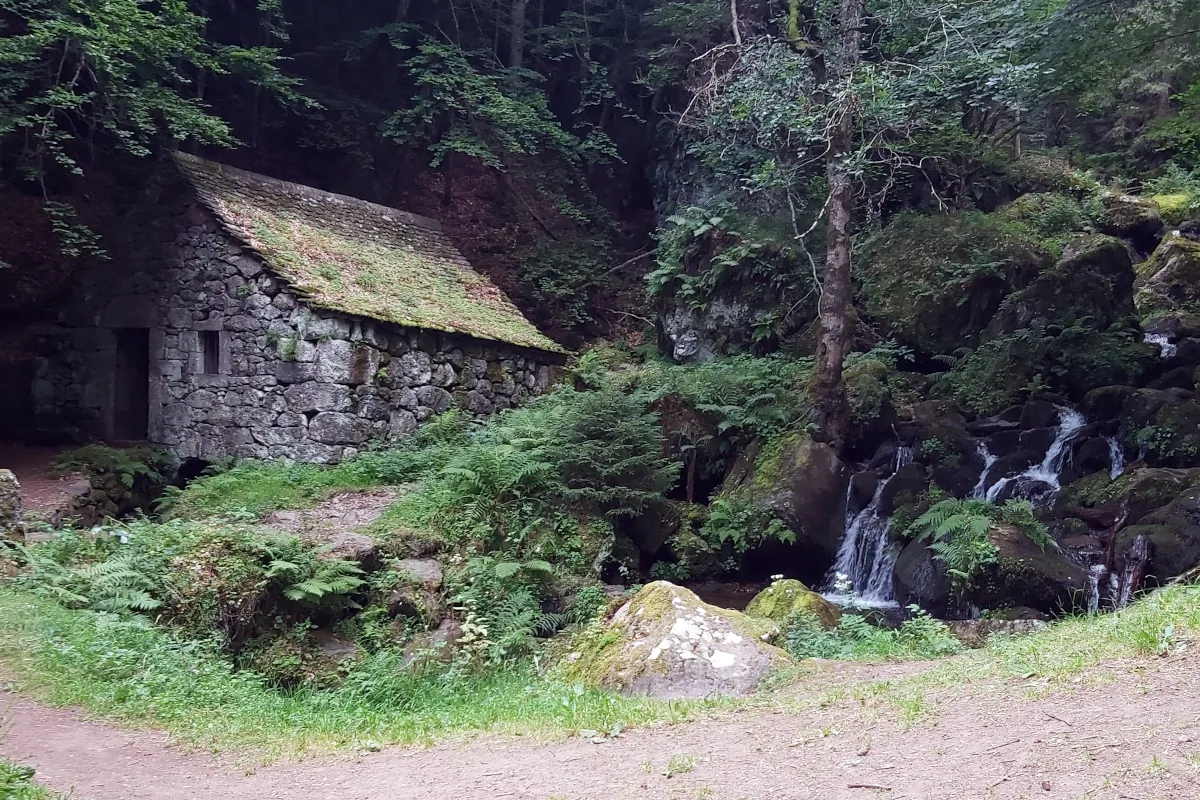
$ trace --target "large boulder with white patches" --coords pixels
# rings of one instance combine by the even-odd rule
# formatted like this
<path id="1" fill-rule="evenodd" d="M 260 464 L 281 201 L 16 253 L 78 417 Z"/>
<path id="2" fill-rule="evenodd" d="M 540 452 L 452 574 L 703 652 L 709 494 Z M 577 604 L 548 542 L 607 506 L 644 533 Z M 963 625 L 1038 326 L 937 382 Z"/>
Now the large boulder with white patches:
<path id="1" fill-rule="evenodd" d="M 664 699 L 700 698 L 747 695 L 755 691 L 764 676 L 791 661 L 784 651 L 767 643 L 779 635 L 778 625 L 768 620 L 754 619 L 739 612 L 708 605 L 690 591 L 662 580 L 646 585 L 607 620 L 580 635 L 562 665 L 570 678 L 614 689 L 628 695 L 644 695 Z"/>

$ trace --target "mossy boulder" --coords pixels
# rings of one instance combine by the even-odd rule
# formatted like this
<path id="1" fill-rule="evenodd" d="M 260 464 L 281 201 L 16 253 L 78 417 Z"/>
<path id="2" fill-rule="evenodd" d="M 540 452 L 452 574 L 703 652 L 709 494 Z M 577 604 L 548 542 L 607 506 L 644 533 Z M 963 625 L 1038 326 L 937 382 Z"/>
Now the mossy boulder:
<path id="1" fill-rule="evenodd" d="M 1151 199 L 1116 193 L 1107 193 L 1101 199 L 1102 208 L 1097 216 L 1098 226 L 1103 233 L 1131 240 L 1137 243 L 1150 242 L 1163 230 L 1164 223 L 1159 206 Z"/>
<path id="2" fill-rule="evenodd" d="M 1200 209 L 1200 201 L 1187 191 L 1153 195 L 1149 198 L 1157 207 L 1164 223 L 1172 226 L 1184 223 Z"/>
<path id="3" fill-rule="evenodd" d="M 997 336 L 1035 327 L 1067 326 L 1087 319 L 1090 326 L 1102 331 L 1117 322 L 1131 321 L 1134 316 L 1133 289 L 1135 278 L 1132 253 L 1125 243 L 1113 237 L 1097 235 L 1083 235 L 1073 239 L 1053 267 L 1042 272 L 1025 287 L 1007 297 L 988 326 L 988 335 Z"/>
<path id="4" fill-rule="evenodd" d="M 1113 480 L 1106 469 L 1084 477 L 1066 486 L 1060 497 L 1060 505 L 1066 507 L 1108 509 L 1135 522 L 1150 512 L 1167 504 L 1190 487 L 1200 483 L 1200 469 L 1139 468 L 1125 473 Z"/>
<path id="5" fill-rule="evenodd" d="M 1042 548 L 1020 529 L 1007 523 L 994 524 L 987 537 L 997 552 L 994 562 L 984 567 L 980 575 L 973 577 L 965 590 L 965 599 L 982 608 L 1001 608 L 1025 606 L 1050 614 L 1069 613 L 1082 603 L 1086 603 L 1087 573 L 1052 543 Z"/>
<path id="6" fill-rule="evenodd" d="M 1144 318 L 1164 312 L 1176 311 L 1200 299 L 1200 243 L 1179 235 L 1170 235 L 1164 239 L 1147 260 L 1138 266 L 1135 301 L 1138 313 Z"/>
<path id="7" fill-rule="evenodd" d="M 925 354 L 946 354 L 978 343 L 980 333 L 985 329 L 1006 296 L 1025 286 L 1054 261 L 1051 251 L 1026 227 L 997 216 L 970 211 L 946 215 L 899 214 L 885 229 L 865 243 L 857 264 L 861 265 L 862 289 L 867 311 L 887 332 Z"/>
<path id="8" fill-rule="evenodd" d="M 1128 550 L 1137 536 L 1145 535 L 1150 543 L 1150 555 L 1145 574 L 1162 582 L 1182 574 L 1200 564 L 1200 485 L 1187 489 L 1166 505 L 1145 515 L 1133 525 L 1122 530 L 1115 545 L 1115 551 L 1121 555 Z"/>
<path id="9" fill-rule="evenodd" d="M 782 579 L 775 581 L 752 599 L 745 609 L 745 614 L 750 617 L 767 620 L 783 625 L 793 615 L 805 620 L 814 622 L 827 630 L 835 628 L 841 618 L 841 610 L 816 592 L 811 590 L 800 581 L 792 579 Z"/>
<path id="10" fill-rule="evenodd" d="M 663 580 L 646 585 L 608 619 L 595 624 L 577 636 L 559 666 L 566 678 L 612 689 L 627 695 L 645 695 L 662 699 L 698 699 L 722 696 L 743 696 L 753 693 L 766 675 L 791 661 L 784 651 L 767 643 L 780 634 L 778 624 L 706 604 L 692 592 Z"/>
<path id="11" fill-rule="evenodd" d="M 0 469 L 0 537 L 18 538 L 20 525 L 22 504 L 19 484 L 14 473 L 7 469 Z"/>
<path id="12" fill-rule="evenodd" d="M 764 444 L 757 450 L 752 464 L 742 459 L 732 468 L 720 491 L 720 497 L 734 497 L 765 509 L 786 524 L 795 535 L 795 542 L 787 547 L 788 553 L 773 553 L 772 558 L 781 557 L 798 567 L 813 566 L 817 575 L 831 562 L 836 554 L 841 535 L 843 505 L 850 473 L 833 448 L 801 434 L 792 434 Z"/>

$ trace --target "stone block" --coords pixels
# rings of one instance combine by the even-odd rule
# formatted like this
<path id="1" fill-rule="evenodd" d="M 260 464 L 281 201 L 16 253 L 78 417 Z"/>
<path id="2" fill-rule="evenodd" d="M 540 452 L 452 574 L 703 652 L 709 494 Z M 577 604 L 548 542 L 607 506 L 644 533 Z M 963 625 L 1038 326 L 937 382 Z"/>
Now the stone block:
<path id="1" fill-rule="evenodd" d="M 335 412 L 321 412 L 311 420 L 308 429 L 309 439 L 324 444 L 359 444 L 367 440 L 370 434 L 370 426 L 367 421 L 350 414 Z"/>
<path id="2" fill-rule="evenodd" d="M 379 368 L 380 352 L 371 347 L 338 339 L 320 342 L 316 348 L 317 380 L 332 383 L 357 385 L 371 382 Z"/>
<path id="3" fill-rule="evenodd" d="M 274 376 L 280 383 L 287 384 L 303 383 L 316 380 L 318 376 L 318 371 L 316 365 L 312 363 L 286 362 L 276 362 L 274 366 Z"/>
<path id="4" fill-rule="evenodd" d="M 421 386 L 414 391 L 419 405 L 432 409 L 433 413 L 441 413 L 449 409 L 453 404 L 453 398 L 451 394 L 443 389 L 433 386 Z"/>
<path id="5" fill-rule="evenodd" d="M 351 396 L 349 387 L 338 385 L 310 382 L 289 386 L 283 393 L 290 411 L 301 413 L 313 411 L 345 411 L 351 407 Z"/>
<path id="6" fill-rule="evenodd" d="M 175 427 L 181 427 L 189 425 L 192 421 L 191 410 L 186 404 L 180 403 L 172 403 L 164 406 L 162 412 L 162 418 L 164 425 Z"/>
<path id="7" fill-rule="evenodd" d="M 412 411 L 406 410 L 398 410 L 392 412 L 389 421 L 389 436 L 396 438 L 408 436 L 415 432 L 418 426 L 417 418 Z"/>
<path id="8" fill-rule="evenodd" d="M 367 397 L 360 402 L 358 412 L 360 416 L 370 420 L 388 420 L 391 414 L 391 409 L 388 403 L 376 397 Z"/>
<path id="9" fill-rule="evenodd" d="M 277 427 L 257 428 L 251 430 L 254 439 L 257 443 L 270 446 L 295 444 L 304 440 L 307 435 L 305 428 L 299 427 Z"/>
<path id="10" fill-rule="evenodd" d="M 432 361 L 428 353 L 418 350 L 414 350 L 403 355 L 393 361 L 393 363 L 410 386 L 417 386 L 429 383 L 432 376 Z"/>

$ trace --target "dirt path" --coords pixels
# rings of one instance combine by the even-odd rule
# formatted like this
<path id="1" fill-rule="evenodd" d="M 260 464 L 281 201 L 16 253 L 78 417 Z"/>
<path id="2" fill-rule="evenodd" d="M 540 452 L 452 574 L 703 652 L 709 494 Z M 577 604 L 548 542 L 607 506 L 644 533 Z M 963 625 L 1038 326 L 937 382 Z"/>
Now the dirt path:
<path id="1" fill-rule="evenodd" d="M 47 515 L 67 504 L 86 484 L 77 474 L 53 478 L 50 474 L 52 461 L 67 448 L 36 446 L 0 441 L 0 468 L 12 470 L 21 486 L 22 505 L 25 511 Z"/>
<path id="2" fill-rule="evenodd" d="M 40 781 L 79 800 L 159 800 L 256 798 L 263 800 L 465 800 L 499 798 L 619 800 L 637 798 L 734 800 L 907 798 L 923 800 L 1017 799 L 1196 800 L 1200 793 L 1200 657 L 1189 657 L 1112 668 L 1110 681 L 1031 699 L 1032 682 L 962 687 L 940 699 L 936 713 L 904 731 L 891 707 L 847 701 L 828 708 L 797 713 L 745 710 L 683 725 L 633 731 L 603 745 L 577 739 L 548 744 L 490 737 L 423 750 L 391 749 L 369 755 L 274 764 L 248 775 L 208 755 L 177 750 L 160 733 L 127 731 L 84 721 L 69 711 L 46 709 L 11 695 L 0 695 L 0 711 L 8 729 L 0 754 L 37 768 Z M 672 757 L 683 774 L 664 775 Z"/>

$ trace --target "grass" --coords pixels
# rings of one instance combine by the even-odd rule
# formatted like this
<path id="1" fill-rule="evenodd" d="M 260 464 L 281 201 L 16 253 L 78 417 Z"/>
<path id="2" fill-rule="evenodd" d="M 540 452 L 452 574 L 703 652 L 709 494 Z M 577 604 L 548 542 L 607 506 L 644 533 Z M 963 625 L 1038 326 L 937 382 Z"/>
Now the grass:
<path id="1" fill-rule="evenodd" d="M 260 759 L 292 756 L 311 750 L 374 749 L 391 744 L 422 743 L 477 732 L 532 734 L 550 738 L 622 726 L 685 720 L 705 704 L 632 699 L 577 685 L 548 680 L 520 667 L 478 675 L 414 674 L 401 670 L 394 653 L 366 659 L 336 691 L 274 691 L 253 673 L 233 671 L 228 662 L 204 645 L 180 640 L 143 619 L 68 610 L 52 602 L 9 589 L 0 589 L 0 662 L 14 689 L 47 704 L 74 707 L 127 724 L 158 727 L 186 742 L 204 749 L 245 751 Z"/>
<path id="2" fill-rule="evenodd" d="M 939 663 L 918 675 L 874 687 L 878 694 L 900 712 L 907 724 L 933 713 L 937 706 L 934 695 L 942 690 L 980 681 L 1037 680 L 1047 687 L 1067 683 L 1105 662 L 1126 659 L 1165 656 L 1186 648 L 1188 638 L 1200 631 L 1200 585 L 1170 585 L 1150 594 L 1125 609 L 1105 615 L 1069 618 L 1033 634 L 1019 637 L 992 637 L 987 647 Z"/>
<path id="3" fill-rule="evenodd" d="M 213 515 L 246 512 L 257 516 L 274 510 L 310 508 L 321 500 L 340 491 L 375 488 L 379 482 L 352 461 L 332 467 L 306 463 L 260 462 L 246 461 L 221 474 L 206 476 L 194 481 L 183 491 L 169 493 L 167 504 L 170 516 L 192 519 Z"/>
<path id="4" fill-rule="evenodd" d="M 5 800 L 54 800 L 60 796 L 33 783 L 34 769 L 21 766 L 0 758 L 0 799 Z"/>

